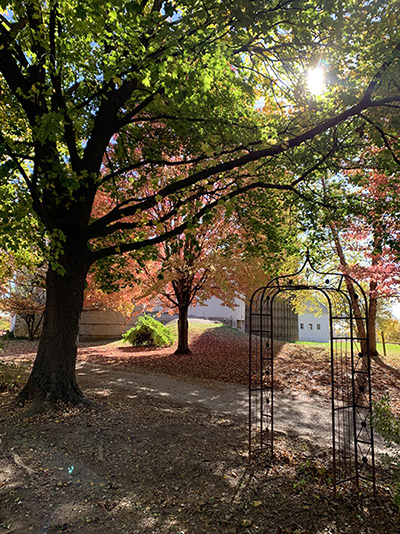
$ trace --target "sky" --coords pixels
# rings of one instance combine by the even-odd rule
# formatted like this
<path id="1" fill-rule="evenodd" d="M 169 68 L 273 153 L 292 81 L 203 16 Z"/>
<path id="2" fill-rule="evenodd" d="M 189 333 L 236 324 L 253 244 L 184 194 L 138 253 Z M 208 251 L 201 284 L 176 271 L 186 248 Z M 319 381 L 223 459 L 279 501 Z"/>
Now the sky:
<path id="1" fill-rule="evenodd" d="M 394 314 L 397 319 L 400 319 L 400 303 L 395 303 L 397 304 L 393 304 L 392 309 L 393 314 Z"/>

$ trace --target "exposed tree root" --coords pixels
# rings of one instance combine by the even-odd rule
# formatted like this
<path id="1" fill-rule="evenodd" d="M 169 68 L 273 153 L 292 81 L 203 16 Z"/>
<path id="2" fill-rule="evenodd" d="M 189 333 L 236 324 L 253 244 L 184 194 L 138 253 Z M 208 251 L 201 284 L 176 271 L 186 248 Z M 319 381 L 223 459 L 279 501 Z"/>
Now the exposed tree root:
<path id="1" fill-rule="evenodd" d="M 40 388 L 30 386 L 29 382 L 18 395 L 15 400 L 16 404 L 22 407 L 27 405 L 27 408 L 18 418 L 25 418 L 45 412 L 62 410 L 69 406 L 77 406 L 92 409 L 99 407 L 96 403 L 85 396 L 77 386 L 73 387 L 68 387 L 62 390 L 56 389 L 50 390 L 44 387 L 44 391 Z"/>
<path id="2" fill-rule="evenodd" d="M 17 419 L 24 419 L 32 417 L 32 416 L 44 413 L 62 411 L 66 408 L 72 406 L 72 404 L 58 401 L 56 403 L 38 398 L 31 403 L 22 413 L 17 416 Z M 98 404 L 88 398 L 83 396 L 80 403 L 73 403 L 73 406 L 81 407 L 85 409 L 93 410 L 99 408 Z"/>
<path id="3" fill-rule="evenodd" d="M 377 355 L 372 355 L 372 360 L 387 371 L 394 377 L 400 380 L 400 370 L 396 368 L 391 366 L 382 360 L 378 353 Z"/>
<path id="4" fill-rule="evenodd" d="M 34 401 L 32 405 L 20 414 L 19 414 L 17 418 L 20 419 L 26 419 L 35 415 L 41 414 L 46 412 L 47 411 L 47 407 L 45 402 L 41 400 L 37 399 L 39 400 Z"/>

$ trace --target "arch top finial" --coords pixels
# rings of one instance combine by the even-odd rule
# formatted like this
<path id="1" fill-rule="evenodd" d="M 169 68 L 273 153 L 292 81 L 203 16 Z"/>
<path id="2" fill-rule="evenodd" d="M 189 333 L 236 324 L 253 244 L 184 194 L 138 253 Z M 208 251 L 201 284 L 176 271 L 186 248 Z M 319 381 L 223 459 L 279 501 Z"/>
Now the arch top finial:
<path id="1" fill-rule="evenodd" d="M 298 272 L 295 274 L 300 274 L 301 272 L 305 271 L 309 274 L 308 275 L 312 272 L 314 272 L 320 274 L 314 267 L 312 262 L 310 249 L 308 246 L 305 251 L 305 260 L 302 266 Z"/>

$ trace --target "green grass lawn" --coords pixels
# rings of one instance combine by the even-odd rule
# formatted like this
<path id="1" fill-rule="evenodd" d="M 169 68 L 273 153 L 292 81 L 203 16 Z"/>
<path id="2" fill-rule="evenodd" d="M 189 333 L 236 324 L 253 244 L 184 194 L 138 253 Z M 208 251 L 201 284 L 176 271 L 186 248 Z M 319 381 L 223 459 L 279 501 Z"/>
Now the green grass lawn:
<path id="1" fill-rule="evenodd" d="M 387 359 L 400 366 L 400 345 L 396 344 L 392 344 L 386 343 L 385 342 L 386 354 Z M 378 343 L 377 348 L 379 353 L 385 361 L 385 357 L 382 343 Z"/>
<path id="2" fill-rule="evenodd" d="M 387 343 L 385 344 L 386 350 L 386 355 L 387 359 L 392 361 L 400 366 L 400 345 Z M 313 342 L 303 341 L 296 341 L 296 344 L 304 345 L 306 346 L 318 348 L 324 348 L 327 350 L 329 350 L 330 343 Z M 385 358 L 383 348 L 383 344 L 378 342 L 377 346 L 377 350 L 384 360 Z"/>
<path id="3" fill-rule="evenodd" d="M 203 334 L 206 330 L 223 327 L 225 326 L 223 323 L 215 321 L 207 321 L 199 319 L 191 318 L 189 320 L 189 335 L 194 334 Z M 173 319 L 170 323 L 167 323 L 167 325 L 172 331 L 177 333 L 177 319 Z"/>
<path id="4" fill-rule="evenodd" d="M 2 316 L 0 316 L 0 331 L 8 331 L 10 327 L 10 317 Z"/>

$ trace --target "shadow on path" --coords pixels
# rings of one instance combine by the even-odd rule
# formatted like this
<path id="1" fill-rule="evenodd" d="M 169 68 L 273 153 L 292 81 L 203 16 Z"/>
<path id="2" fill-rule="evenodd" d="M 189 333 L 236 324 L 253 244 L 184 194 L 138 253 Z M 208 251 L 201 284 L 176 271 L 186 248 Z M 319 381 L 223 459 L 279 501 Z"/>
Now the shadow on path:
<path id="1" fill-rule="evenodd" d="M 95 396 L 106 396 L 116 394 L 126 397 L 130 399 L 148 397 L 163 399 L 168 402 L 199 407 L 210 411 L 212 416 L 239 419 L 246 425 L 248 414 L 248 390 L 243 386 L 239 385 L 216 382 L 212 386 L 205 386 L 180 379 L 158 374 L 151 374 L 111 369 L 109 367 L 85 362 L 78 362 L 78 372 L 81 384 L 89 387 L 88 392 Z M 304 393 L 295 394 L 278 391 L 274 393 L 275 401 L 274 426 L 276 431 L 285 433 L 289 436 L 304 438 L 331 447 L 331 403 L 316 397 L 311 397 Z M 379 441 L 377 449 L 384 449 L 383 443 Z"/>

